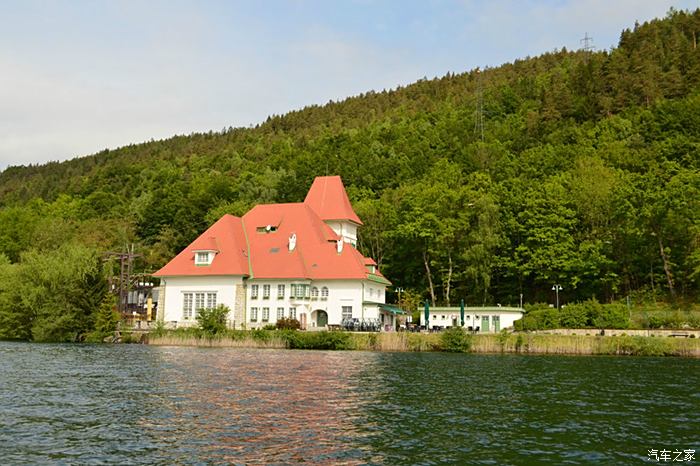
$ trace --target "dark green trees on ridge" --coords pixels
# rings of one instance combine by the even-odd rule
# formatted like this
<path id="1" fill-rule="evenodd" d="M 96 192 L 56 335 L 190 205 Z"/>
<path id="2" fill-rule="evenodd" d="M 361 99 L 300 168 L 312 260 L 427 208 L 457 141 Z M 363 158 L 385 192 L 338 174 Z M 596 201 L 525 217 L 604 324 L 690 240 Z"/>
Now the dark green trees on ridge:
<path id="1" fill-rule="evenodd" d="M 700 287 L 700 12 L 671 11 L 666 17 L 623 30 L 618 48 L 602 52 L 561 50 L 483 70 L 423 80 L 391 91 L 371 92 L 322 106 L 312 106 L 271 118 L 253 129 L 234 128 L 129 146 L 65 162 L 7 169 L 0 174 L 0 252 L 11 269 L 34 255 L 76 242 L 94 251 L 115 250 L 132 241 L 145 255 L 141 268 L 152 271 L 162 265 L 224 213 L 242 214 L 256 203 L 302 201 L 315 175 L 341 174 L 359 216 L 364 220 L 359 248 L 376 259 L 389 280 L 436 302 L 453 305 L 463 298 L 471 305 L 486 303 L 518 304 L 521 292 L 526 302 L 551 301 L 551 285 L 562 284 L 565 301 L 609 301 L 630 295 L 635 299 L 699 300 Z M 483 117 L 483 138 L 476 120 Z M 484 110 L 479 114 L 477 90 Z"/>

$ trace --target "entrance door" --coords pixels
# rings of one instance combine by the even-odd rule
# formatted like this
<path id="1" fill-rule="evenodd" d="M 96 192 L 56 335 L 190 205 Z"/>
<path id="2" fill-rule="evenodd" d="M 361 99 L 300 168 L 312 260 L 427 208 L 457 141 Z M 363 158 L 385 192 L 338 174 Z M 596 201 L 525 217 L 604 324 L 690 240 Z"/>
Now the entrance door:
<path id="1" fill-rule="evenodd" d="M 328 323 L 328 315 L 325 311 L 321 310 L 317 310 L 316 312 L 317 316 L 316 318 L 317 322 L 317 327 L 325 327 Z"/>
<path id="2" fill-rule="evenodd" d="M 481 323 L 481 332 L 489 332 L 489 316 L 482 316 Z"/>
<path id="3" fill-rule="evenodd" d="M 494 316 L 492 317 L 494 329 L 495 332 L 500 332 L 500 316 Z"/>

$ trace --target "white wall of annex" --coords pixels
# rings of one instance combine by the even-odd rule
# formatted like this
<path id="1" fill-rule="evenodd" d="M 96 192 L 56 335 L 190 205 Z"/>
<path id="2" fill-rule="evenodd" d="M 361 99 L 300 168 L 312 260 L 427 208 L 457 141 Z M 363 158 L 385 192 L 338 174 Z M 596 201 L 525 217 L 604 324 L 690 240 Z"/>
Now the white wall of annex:
<path id="1" fill-rule="evenodd" d="M 178 324 L 183 324 L 189 322 L 183 320 L 183 293 L 188 292 L 217 292 L 217 304 L 223 304 L 229 307 L 233 311 L 235 306 L 236 290 L 236 285 L 242 284 L 242 277 L 238 276 L 203 276 L 197 277 L 189 276 L 187 277 L 167 277 L 162 279 L 165 283 L 165 294 L 163 314 L 165 322 L 178 322 Z"/>

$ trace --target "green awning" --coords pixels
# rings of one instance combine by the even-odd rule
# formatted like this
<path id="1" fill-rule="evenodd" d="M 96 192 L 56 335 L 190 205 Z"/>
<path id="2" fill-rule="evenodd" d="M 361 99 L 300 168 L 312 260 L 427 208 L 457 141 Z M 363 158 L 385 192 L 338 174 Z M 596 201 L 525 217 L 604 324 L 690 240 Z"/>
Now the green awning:
<path id="1" fill-rule="evenodd" d="M 386 311 L 396 315 L 402 315 L 407 313 L 402 309 L 396 306 L 391 305 L 387 304 L 379 304 L 378 306 L 380 310 Z"/>

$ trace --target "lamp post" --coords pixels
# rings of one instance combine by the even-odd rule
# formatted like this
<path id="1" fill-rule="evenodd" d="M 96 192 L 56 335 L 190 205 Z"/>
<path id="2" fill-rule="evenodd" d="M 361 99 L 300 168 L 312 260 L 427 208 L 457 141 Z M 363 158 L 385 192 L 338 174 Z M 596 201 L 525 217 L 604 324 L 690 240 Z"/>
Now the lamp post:
<path id="1" fill-rule="evenodd" d="M 556 294 L 556 308 L 559 309 L 559 291 L 560 291 L 564 288 L 559 285 L 560 284 L 555 284 L 552 288 L 553 292 L 554 290 Z"/>

